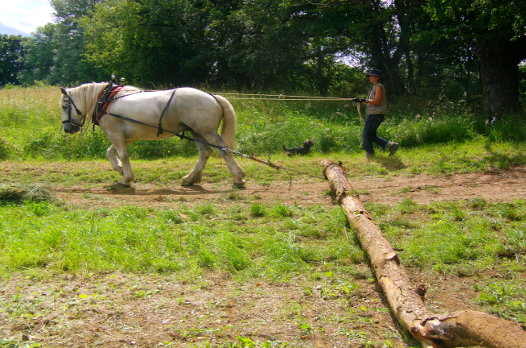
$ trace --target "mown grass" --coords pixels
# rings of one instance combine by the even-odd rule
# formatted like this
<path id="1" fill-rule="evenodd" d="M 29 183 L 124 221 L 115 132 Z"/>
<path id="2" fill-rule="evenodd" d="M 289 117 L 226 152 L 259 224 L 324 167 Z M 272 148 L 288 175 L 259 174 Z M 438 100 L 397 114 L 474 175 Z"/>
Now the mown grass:
<path id="1" fill-rule="evenodd" d="M 137 273 L 169 273 L 182 280 L 194 281 L 207 271 L 228 272 L 241 281 L 252 279 L 265 279 L 271 281 L 286 281 L 302 276 L 315 276 L 320 268 L 332 272 L 348 272 L 362 278 L 358 265 L 367 261 L 342 211 L 337 207 L 329 209 L 317 206 L 249 203 L 221 209 L 209 204 L 183 206 L 173 209 L 154 209 L 132 206 L 109 209 L 79 209 L 42 201 L 27 200 L 20 204 L 4 203 L 0 208 L 0 270 L 3 277 L 22 272 L 29 276 L 40 277 L 58 272 L 91 274 L 117 271 Z M 438 274 L 446 274 L 474 279 L 474 290 L 478 295 L 472 300 L 491 312 L 526 324 L 526 295 L 522 290 L 526 285 L 526 235 L 526 200 L 519 200 L 509 203 L 489 203 L 480 198 L 466 201 L 434 203 L 423 206 L 407 199 L 396 206 L 372 204 L 368 207 L 393 246 L 398 249 L 404 265 Z"/>
<path id="2" fill-rule="evenodd" d="M 62 206 L 43 202 L 27 201 L 18 205 L 5 205 L 0 208 L 0 245 L 3 251 L 0 260 L 3 275 L 22 270 L 28 271 L 41 269 L 72 272 L 99 272 L 114 271 L 137 272 L 173 272 L 183 277 L 196 277 L 205 269 L 216 269 L 231 272 L 241 277 L 266 277 L 270 279 L 286 279 L 295 273 L 310 270 L 319 262 L 333 262 L 345 264 L 363 260 L 363 254 L 354 243 L 345 242 L 346 236 L 340 232 L 347 229 L 345 218 L 337 208 L 326 210 L 319 207 L 305 208 L 285 205 L 267 206 L 252 205 L 245 208 L 236 205 L 227 211 L 221 211 L 209 204 L 170 210 L 165 209 L 157 210 L 130 206 L 116 209 L 72 210 Z"/>
<path id="3" fill-rule="evenodd" d="M 497 203 L 491 204 L 480 198 L 476 198 L 467 201 L 434 203 L 427 205 L 421 205 L 407 199 L 396 206 L 372 205 L 368 207 L 377 217 L 377 221 L 395 248 L 400 249 L 400 256 L 405 265 L 439 273 L 472 278 L 476 280 L 474 288 L 479 294 L 474 301 L 493 313 L 526 324 L 526 293 L 520 290 L 526 288 L 526 215 L 526 200 L 519 200 L 509 203 Z"/>
<path id="4" fill-rule="evenodd" d="M 370 277 L 355 267 L 366 259 L 340 209 L 279 204 L 267 205 L 254 202 L 235 203 L 224 210 L 207 204 L 166 209 L 153 209 L 131 206 L 112 209 L 81 209 L 68 207 L 46 199 L 38 200 L 20 194 L 16 200 L 1 199 L 0 207 L 0 275 L 5 278 L 19 272 L 35 278 L 61 273 L 102 273 L 114 271 L 141 273 L 167 273 L 191 282 L 207 271 L 228 272 L 241 281 L 261 277 L 271 281 L 287 281 L 297 276 L 316 277 L 321 264 L 326 272 L 349 272 L 359 277 Z M 526 163 L 526 124 L 519 118 L 510 117 L 491 128 L 484 127 L 482 120 L 455 108 L 431 108 L 417 116 L 396 109 L 381 128 L 381 133 L 400 142 L 402 146 L 396 157 L 389 157 L 381 153 L 371 163 L 365 159 L 359 147 L 360 128 L 353 105 L 340 104 L 255 102 L 233 101 L 239 118 L 238 142 L 240 150 L 283 165 L 291 171 L 278 171 L 244 159 L 239 159 L 250 181 L 265 184 L 281 181 L 321 178 L 320 158 L 325 156 L 342 162 L 352 177 L 379 175 L 447 174 L 505 168 Z M 526 324 L 525 257 L 526 204 L 524 200 L 496 204 L 476 200 L 420 205 L 408 200 L 395 206 L 369 205 L 370 209 L 393 245 L 400 250 L 401 261 L 410 267 L 475 279 L 476 303 L 491 312 Z M 48 184 L 98 186 L 115 182 L 118 178 L 103 158 L 108 142 L 98 129 L 71 136 L 62 133 L 59 118 L 59 89 L 48 87 L 0 90 L 0 160 L 25 161 L 10 169 L 8 161 L 0 162 L 3 183 L 21 185 Z M 161 142 L 140 142 L 132 147 L 132 163 L 138 183 L 173 183 L 187 173 L 195 162 L 195 149 L 192 143 L 172 139 Z M 205 182 L 222 184 L 230 176 L 221 159 L 213 157 L 203 174 Z M 281 153 L 281 147 L 300 144 L 307 137 L 316 142 L 313 155 L 290 158 Z M 43 177 L 41 166 L 47 167 Z"/>
<path id="5" fill-rule="evenodd" d="M 526 163 L 526 144 L 496 143 L 489 144 L 485 139 L 461 144 L 431 145 L 408 149 L 401 149 L 395 158 L 381 152 L 373 161 L 368 161 L 362 153 L 341 152 L 322 155 L 312 154 L 306 156 L 290 157 L 280 154 L 259 157 L 286 168 L 278 170 L 247 159 L 237 158 L 245 171 L 249 183 L 270 184 L 275 181 L 322 180 L 320 160 L 326 158 L 342 162 L 350 177 L 357 178 L 372 175 L 376 176 L 428 174 L 445 174 L 479 172 L 491 169 L 505 169 Z M 112 170 L 108 160 L 92 160 L 62 161 L 26 160 L 14 166 L 5 165 L 0 171 L 5 171 L 1 181 L 6 184 L 17 184 L 34 185 L 36 181 L 41 185 L 51 185 L 58 184 L 63 186 L 80 185 L 89 187 L 113 184 L 119 179 L 118 174 Z M 170 183 L 177 182 L 190 171 L 197 158 L 172 157 L 158 160 L 131 160 L 137 184 L 152 183 Z M 216 154 L 209 161 L 204 171 L 203 178 L 204 182 L 219 184 L 231 178 L 224 161 Z M 42 167 L 46 168 L 43 176 Z"/>

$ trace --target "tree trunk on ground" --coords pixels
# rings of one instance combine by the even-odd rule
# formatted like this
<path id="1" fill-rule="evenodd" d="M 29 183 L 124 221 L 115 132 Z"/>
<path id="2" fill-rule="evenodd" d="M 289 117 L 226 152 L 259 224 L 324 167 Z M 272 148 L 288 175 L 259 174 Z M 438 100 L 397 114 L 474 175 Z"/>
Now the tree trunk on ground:
<path id="1" fill-rule="evenodd" d="M 324 174 L 328 180 L 335 199 L 343 206 L 348 220 L 355 228 L 361 244 L 368 255 L 378 281 L 385 295 L 393 313 L 404 328 L 408 331 L 425 347 L 451 347 L 471 345 L 482 345 L 487 347 L 504 348 L 523 348 L 526 341 L 526 332 L 517 324 L 485 313 L 473 311 L 460 311 L 448 315 L 440 316 L 428 312 L 422 299 L 425 289 L 414 286 L 401 263 L 395 250 L 393 249 L 358 198 L 352 195 L 353 190 L 341 166 L 329 160 L 323 160 Z"/>

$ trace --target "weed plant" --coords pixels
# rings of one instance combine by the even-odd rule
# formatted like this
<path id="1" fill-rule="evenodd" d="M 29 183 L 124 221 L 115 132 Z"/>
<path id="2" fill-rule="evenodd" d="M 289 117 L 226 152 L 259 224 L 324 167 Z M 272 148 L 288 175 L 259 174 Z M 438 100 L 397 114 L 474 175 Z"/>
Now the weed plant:
<path id="1" fill-rule="evenodd" d="M 282 147 L 299 146 L 307 137 L 315 142 L 314 152 L 324 153 L 333 152 L 360 153 L 361 126 L 354 104 L 347 102 L 242 100 L 232 99 L 238 118 L 238 150 L 253 155 L 268 155 L 282 152 Z M 27 88 L 13 87 L 0 90 L 0 159 L 37 159 L 60 160 L 104 158 L 109 142 L 97 126 L 93 131 L 88 121 L 83 131 L 74 135 L 65 135 L 61 129 L 59 101 L 60 93 L 57 87 L 39 86 Z M 483 118 L 474 116 L 471 110 L 463 104 L 437 103 L 417 107 L 401 104 L 395 105 L 380 130 L 381 135 L 399 142 L 405 148 L 434 144 L 464 143 L 482 137 L 490 142 L 522 142 L 526 137 L 526 126 L 523 115 L 504 118 L 491 127 L 485 126 Z M 195 146 L 190 142 L 173 138 L 162 141 L 140 141 L 129 147 L 133 159 L 153 159 L 177 156 L 187 157 L 196 155 Z"/>

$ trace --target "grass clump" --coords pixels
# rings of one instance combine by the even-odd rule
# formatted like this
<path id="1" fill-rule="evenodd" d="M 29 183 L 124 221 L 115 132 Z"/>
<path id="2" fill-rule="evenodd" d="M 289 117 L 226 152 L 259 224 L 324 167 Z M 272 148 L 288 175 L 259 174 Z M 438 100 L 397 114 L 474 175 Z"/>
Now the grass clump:
<path id="1" fill-rule="evenodd" d="M 526 296 L 524 293 L 524 289 L 526 286 L 526 281 L 517 279 L 512 281 L 498 281 L 490 282 L 482 287 L 476 286 L 475 290 L 481 291 L 475 301 L 485 307 L 485 309 L 492 313 L 503 317 L 509 320 L 514 320 L 522 324 L 526 324 Z"/>
<path id="2" fill-rule="evenodd" d="M 0 205 L 13 204 L 20 204 L 24 202 L 32 202 L 37 203 L 41 202 L 54 203 L 59 203 L 59 200 L 47 189 L 43 187 L 35 185 L 18 186 L 12 185 L 6 185 L 0 184 Z"/>
<path id="3" fill-rule="evenodd" d="M 15 146 L 5 139 L 1 137 L 0 138 L 0 160 L 5 160 L 10 158 L 14 156 L 17 151 L 16 150 Z"/>

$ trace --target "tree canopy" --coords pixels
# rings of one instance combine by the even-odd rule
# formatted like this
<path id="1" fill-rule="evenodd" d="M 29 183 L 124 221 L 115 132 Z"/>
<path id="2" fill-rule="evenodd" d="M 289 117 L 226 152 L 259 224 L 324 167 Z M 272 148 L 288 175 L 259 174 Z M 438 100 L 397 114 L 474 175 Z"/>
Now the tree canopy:
<path id="1" fill-rule="evenodd" d="M 316 2 L 299 0 L 52 0 L 56 22 L 40 28 L 28 38 L 0 36 L 0 51 L 1 83 L 32 83 L 37 80 L 53 84 L 71 85 L 94 80 L 107 80 L 112 73 L 125 77 L 131 83 L 152 88 L 191 85 L 254 91 L 304 92 L 348 96 L 364 92 L 363 70 L 374 67 L 384 71 L 389 92 L 394 98 L 406 96 L 464 98 L 474 103 L 482 102 L 488 112 L 497 113 L 520 111 L 520 84 L 524 77 L 519 64 L 526 59 L 526 5 L 525 1 L 469 0 L 320 0 Z"/>

